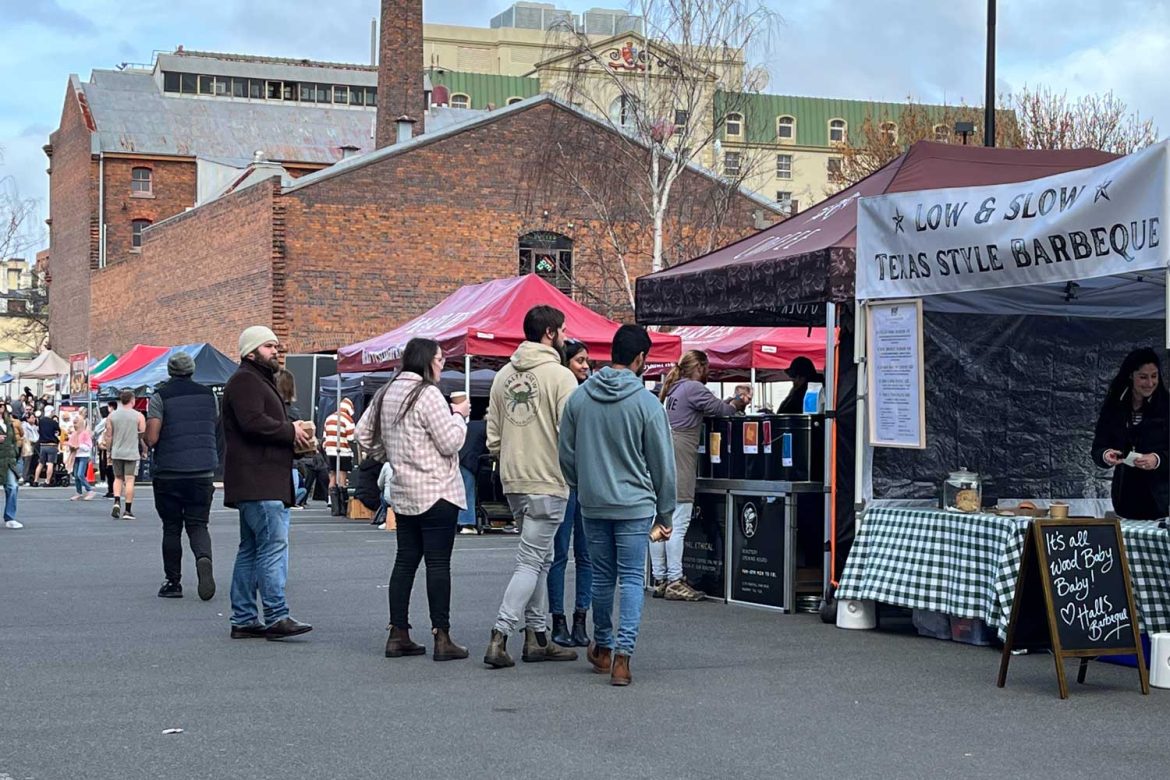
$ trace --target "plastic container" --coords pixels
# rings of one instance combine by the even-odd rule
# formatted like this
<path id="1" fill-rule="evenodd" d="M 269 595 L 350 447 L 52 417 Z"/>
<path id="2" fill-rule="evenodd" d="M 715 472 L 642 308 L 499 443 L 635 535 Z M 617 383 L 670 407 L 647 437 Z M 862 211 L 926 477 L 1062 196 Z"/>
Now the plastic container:
<path id="1" fill-rule="evenodd" d="M 949 474 L 943 485 L 943 507 L 945 511 L 968 513 L 978 512 L 982 505 L 982 482 L 978 474 L 963 467 Z"/>
<path id="2" fill-rule="evenodd" d="M 921 609 L 912 609 L 912 621 L 919 635 L 942 640 L 948 640 L 952 639 L 951 628 L 951 617 L 941 612 Z"/>
<path id="3" fill-rule="evenodd" d="M 995 630 L 987 625 L 982 619 L 957 618 L 953 617 L 950 619 L 951 639 L 954 641 L 972 645 L 985 646 L 992 644 L 996 634 Z"/>

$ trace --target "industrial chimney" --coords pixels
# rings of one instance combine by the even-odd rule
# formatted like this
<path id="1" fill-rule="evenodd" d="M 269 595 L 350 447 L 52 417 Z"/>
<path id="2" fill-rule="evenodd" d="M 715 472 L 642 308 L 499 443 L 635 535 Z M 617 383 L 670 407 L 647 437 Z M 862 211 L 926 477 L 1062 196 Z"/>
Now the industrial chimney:
<path id="1" fill-rule="evenodd" d="M 376 147 L 380 148 L 394 144 L 399 138 L 398 121 L 402 116 L 414 120 L 413 135 L 424 132 L 423 59 L 422 0 L 382 0 L 380 33 L 377 108 Z"/>

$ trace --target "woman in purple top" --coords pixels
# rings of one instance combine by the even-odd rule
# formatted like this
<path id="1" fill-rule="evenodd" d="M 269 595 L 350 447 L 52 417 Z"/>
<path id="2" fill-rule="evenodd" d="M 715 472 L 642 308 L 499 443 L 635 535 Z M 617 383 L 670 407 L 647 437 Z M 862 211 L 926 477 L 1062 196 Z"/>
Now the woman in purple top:
<path id="1" fill-rule="evenodd" d="M 683 577 L 682 558 L 686 533 L 692 517 L 697 469 L 698 453 L 703 417 L 714 415 L 732 415 L 743 411 L 748 400 L 738 395 L 730 404 L 721 400 L 706 387 L 709 373 L 709 362 L 705 351 L 692 350 L 685 353 L 665 378 L 659 396 L 665 406 L 672 432 L 677 476 L 677 504 L 673 519 L 673 532 L 666 542 L 651 542 L 650 547 L 654 584 L 653 597 L 695 602 L 706 598 L 704 594 L 689 585 Z"/>

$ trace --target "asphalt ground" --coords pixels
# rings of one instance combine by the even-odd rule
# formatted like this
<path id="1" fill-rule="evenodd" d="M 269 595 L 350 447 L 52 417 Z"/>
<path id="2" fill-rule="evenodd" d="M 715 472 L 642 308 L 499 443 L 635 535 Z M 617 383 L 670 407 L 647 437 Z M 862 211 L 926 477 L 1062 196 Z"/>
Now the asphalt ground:
<path id="1" fill-rule="evenodd" d="M 613 688 L 585 662 L 528 664 L 492 671 L 479 663 L 514 559 L 515 536 L 458 537 L 454 556 L 452 634 L 473 651 L 468 661 L 435 663 L 428 656 L 386 660 L 387 584 L 395 534 L 313 510 L 294 513 L 288 598 L 294 615 L 315 625 L 307 636 L 282 643 L 228 638 L 230 571 L 238 538 L 236 513 L 217 506 L 211 523 L 219 592 L 210 603 L 197 600 L 190 553 L 185 562 L 186 599 L 159 600 L 161 531 L 149 489 L 139 490 L 135 521 L 111 520 L 108 500 L 69 503 L 66 489 L 21 489 L 21 531 L 0 529 L 0 780 L 72 778 L 662 778 L 1165 777 L 1169 691 L 1140 695 L 1135 671 L 1096 663 L 1068 701 L 1059 701 L 1051 656 L 1015 657 L 1006 689 L 995 688 L 998 651 L 917 637 L 906 630 L 844 631 L 805 614 L 790 616 L 713 602 L 689 604 L 647 599 L 630 688 Z M 412 603 L 415 637 L 429 644 L 422 570 Z"/>

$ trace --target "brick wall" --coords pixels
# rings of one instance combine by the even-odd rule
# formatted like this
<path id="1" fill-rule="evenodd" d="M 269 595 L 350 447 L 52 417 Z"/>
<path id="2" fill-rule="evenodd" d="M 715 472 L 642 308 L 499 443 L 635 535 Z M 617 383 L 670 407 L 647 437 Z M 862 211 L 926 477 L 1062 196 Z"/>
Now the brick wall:
<path id="1" fill-rule="evenodd" d="M 87 350 L 89 341 L 90 269 L 97 265 L 97 163 L 92 159 L 89 120 L 80 98 L 70 82 L 67 87 L 59 128 L 50 137 L 52 153 L 50 160 L 50 241 L 49 268 L 50 343 L 59 354 L 66 355 Z"/>
<path id="2" fill-rule="evenodd" d="M 382 0 L 381 7 L 378 84 L 378 105 L 376 123 L 376 146 L 380 148 L 394 143 L 397 135 L 396 119 L 404 114 L 414 119 L 413 135 L 424 133 L 425 108 L 423 100 L 423 80 L 416 64 L 424 61 L 422 19 L 422 0 Z"/>
<path id="3" fill-rule="evenodd" d="M 136 252 L 132 252 L 132 222 L 139 219 L 155 223 L 182 212 L 195 204 L 197 166 L 193 159 L 170 159 L 106 156 L 105 166 L 106 265 L 128 260 Z M 131 187 L 133 168 L 147 168 L 152 174 L 152 192 L 148 195 L 133 193 Z"/>
<path id="4" fill-rule="evenodd" d="M 234 356 L 240 331 L 253 324 L 273 325 L 274 204 L 279 184 L 273 178 L 145 230 L 142 253 L 94 272 L 90 350 L 95 354 L 124 351 L 136 343 L 171 345 L 206 341 L 230 356 Z"/>

